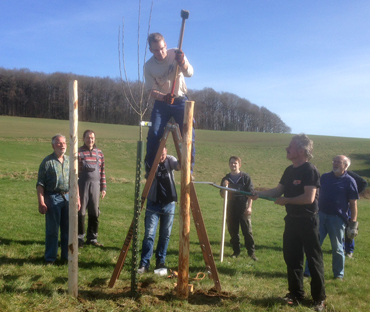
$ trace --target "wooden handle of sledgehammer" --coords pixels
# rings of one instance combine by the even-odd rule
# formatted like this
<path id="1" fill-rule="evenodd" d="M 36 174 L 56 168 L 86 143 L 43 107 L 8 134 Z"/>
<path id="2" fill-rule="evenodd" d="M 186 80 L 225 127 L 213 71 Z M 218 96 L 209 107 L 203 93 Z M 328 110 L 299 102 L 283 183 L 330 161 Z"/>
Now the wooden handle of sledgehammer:
<path id="1" fill-rule="evenodd" d="M 185 22 L 186 18 L 183 17 L 182 20 L 182 24 L 180 34 L 178 49 L 180 50 L 182 49 L 183 35 L 184 37 Z M 176 82 L 176 78 L 178 73 L 178 65 L 177 63 L 175 71 L 175 75 L 173 81 L 171 92 L 172 97 L 174 95 L 174 91 Z"/>

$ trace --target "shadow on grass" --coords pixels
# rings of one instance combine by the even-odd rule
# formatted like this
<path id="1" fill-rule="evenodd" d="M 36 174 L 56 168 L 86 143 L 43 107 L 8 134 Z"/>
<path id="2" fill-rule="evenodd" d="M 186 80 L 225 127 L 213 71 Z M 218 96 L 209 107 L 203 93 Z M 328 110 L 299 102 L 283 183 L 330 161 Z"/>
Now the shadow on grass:
<path id="1" fill-rule="evenodd" d="M 263 278 L 286 278 L 286 272 L 278 271 L 272 271 L 268 272 L 260 270 L 254 270 L 252 274 L 256 277 Z M 247 274 L 245 273 L 249 270 L 246 269 L 246 271 L 240 270 L 240 268 L 236 269 L 235 268 L 225 267 L 219 264 L 216 264 L 216 266 L 218 274 L 220 274 L 230 276 L 234 276 L 240 273 Z M 189 274 L 191 278 L 194 275 L 199 272 L 206 272 L 206 267 L 204 266 L 190 266 L 189 269 Z M 206 273 L 206 277 L 207 279 L 207 275 Z"/>
<path id="2" fill-rule="evenodd" d="M 22 266 L 26 264 L 39 265 L 44 265 L 44 260 L 43 256 L 42 258 L 10 258 L 3 256 L 4 257 L 0 257 L 0 266 L 7 265 L 15 265 Z"/>
<path id="3" fill-rule="evenodd" d="M 369 165 L 370 163 L 370 154 L 368 153 L 364 154 L 350 154 L 349 156 L 353 162 L 353 160 L 359 160 L 364 161 L 364 163 Z M 363 170 L 355 170 L 354 172 L 361 176 L 363 176 L 369 178 L 370 178 L 370 169 L 367 169 Z"/>
<path id="4" fill-rule="evenodd" d="M 11 243 L 23 245 L 35 245 L 35 244 L 39 245 L 43 245 L 46 243 L 43 241 L 25 240 L 18 240 L 10 239 L 0 238 L 0 244 L 5 245 L 10 245 Z"/>
<path id="5" fill-rule="evenodd" d="M 364 170 L 356 170 L 352 171 L 359 175 L 362 176 L 369 178 L 370 178 L 370 169 L 366 169 Z"/>
<path id="6" fill-rule="evenodd" d="M 281 245 L 277 246 L 267 245 L 262 245 L 256 244 L 255 249 L 256 250 L 262 250 L 262 249 L 278 251 L 282 252 L 284 250 L 283 249 Z M 211 241 L 210 243 L 214 256 L 219 256 L 220 242 L 221 241 Z M 224 248 L 226 249 L 226 253 L 230 248 L 230 256 L 232 252 L 232 247 L 230 243 L 229 242 L 225 242 Z M 200 245 L 199 241 L 192 241 L 191 240 L 190 245 L 199 245 L 200 249 Z M 173 254 L 178 254 L 178 251 L 174 250 L 172 252 Z M 243 244 L 242 246 L 241 244 L 241 249 L 245 249 Z M 243 238 L 241 238 L 241 241 L 243 241 Z M 170 252 L 170 250 L 167 254 Z"/>
<path id="7" fill-rule="evenodd" d="M 32 258 L 11 258 L 3 256 L 4 257 L 0 257 L 0 266 L 9 265 L 13 265 L 22 266 L 26 264 L 33 265 L 37 265 L 44 266 L 45 262 L 44 257 Z M 111 263 L 105 263 L 93 261 L 88 262 L 86 261 L 80 261 L 78 262 L 78 266 L 79 268 L 88 269 L 92 269 L 97 267 L 104 268 L 109 268 L 113 273 L 114 267 L 115 266 Z M 68 269 L 68 264 L 58 259 L 53 266 L 64 266 Z"/>
<path id="8" fill-rule="evenodd" d="M 365 161 L 366 164 L 370 164 L 370 155 L 369 153 L 366 153 L 362 154 L 350 154 L 349 157 L 353 160 L 361 160 Z"/>
<path id="9" fill-rule="evenodd" d="M 10 239 L 0 237 L 0 246 L 1 244 L 3 245 L 18 244 L 27 246 L 28 245 L 44 245 L 45 241 L 24 240 L 20 240 Z M 103 247 L 98 247 L 87 245 L 86 246 L 85 244 L 84 249 L 91 248 L 98 248 L 105 251 L 114 250 L 120 251 L 122 247 L 109 247 L 101 246 Z"/>
<path id="10" fill-rule="evenodd" d="M 54 288 L 50 285 L 45 284 L 39 281 L 37 281 L 26 291 L 29 293 L 35 293 L 48 297 L 52 297 L 56 292 L 60 294 L 62 294 L 66 293 L 66 291 L 62 289 L 56 289 Z M 26 290 L 22 288 L 20 289 L 8 284 L 7 284 L 5 285 L 4 285 L 1 291 L 1 292 L 10 293 L 18 293 L 23 294 Z"/>

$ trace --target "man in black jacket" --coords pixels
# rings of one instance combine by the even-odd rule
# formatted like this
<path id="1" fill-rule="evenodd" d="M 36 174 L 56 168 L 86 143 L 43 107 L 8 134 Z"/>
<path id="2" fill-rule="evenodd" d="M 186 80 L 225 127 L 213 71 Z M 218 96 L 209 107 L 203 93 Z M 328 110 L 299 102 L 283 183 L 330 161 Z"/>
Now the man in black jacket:
<path id="1" fill-rule="evenodd" d="M 147 198 L 147 204 L 145 216 L 145 232 L 142 247 L 141 259 L 138 271 L 139 275 L 148 272 L 152 255 L 157 226 L 159 221 L 159 230 L 158 241 L 156 249 L 156 265 L 155 269 L 162 269 L 166 268 L 165 263 L 166 255 L 172 228 L 175 210 L 175 205 L 177 201 L 177 195 L 174 177 L 174 171 L 180 170 L 180 164 L 175 157 L 167 154 L 167 148 L 164 146 L 154 179 Z"/>
<path id="2" fill-rule="evenodd" d="M 355 181 L 357 185 L 358 193 L 359 194 L 363 192 L 369 184 L 362 177 L 352 171 L 347 170 L 347 172 Z M 353 258 L 353 254 L 355 245 L 355 241 L 347 236 L 347 231 L 346 229 L 345 234 L 344 247 L 345 253 L 348 258 Z M 351 216 L 349 215 L 349 222 Z"/>

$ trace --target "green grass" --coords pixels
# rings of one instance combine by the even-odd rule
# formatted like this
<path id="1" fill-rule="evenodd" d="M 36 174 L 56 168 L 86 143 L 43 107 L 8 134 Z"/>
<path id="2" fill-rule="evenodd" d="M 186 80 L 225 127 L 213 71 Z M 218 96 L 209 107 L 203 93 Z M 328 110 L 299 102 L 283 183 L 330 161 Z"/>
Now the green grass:
<path id="1" fill-rule="evenodd" d="M 213 280 L 206 278 L 202 280 L 191 280 L 195 291 L 187 301 L 177 300 L 173 287 L 174 279 L 160 278 L 151 273 L 139 277 L 139 298 L 131 298 L 131 252 L 127 258 L 123 270 L 113 289 L 108 288 L 108 284 L 133 215 L 133 204 L 136 152 L 136 143 L 139 133 L 139 127 L 86 123 L 79 123 L 79 138 L 85 129 L 93 129 L 96 133 L 98 145 L 105 153 L 108 184 L 108 194 L 101 204 L 99 240 L 105 244 L 103 248 L 86 247 L 79 251 L 79 295 L 77 299 L 68 295 L 68 266 L 43 266 L 44 240 L 44 217 L 38 213 L 35 185 L 39 163 L 51 150 L 50 137 L 59 131 L 68 137 L 69 125 L 66 121 L 8 117 L 0 116 L 0 210 L 0 311 L 219 311 L 292 311 L 278 300 L 287 293 L 286 267 L 282 254 L 282 241 L 284 209 L 268 201 L 260 200 L 254 203 L 252 219 L 258 262 L 249 261 L 246 250 L 242 250 L 241 257 L 232 260 L 229 256 L 232 252 L 227 232 L 224 263 L 219 263 L 222 216 L 222 201 L 217 189 L 206 185 L 195 185 L 217 267 L 223 292 L 217 295 L 211 291 Z M 283 171 L 289 164 L 285 157 L 285 148 L 293 135 L 232 132 L 220 132 L 196 130 L 196 153 L 195 180 L 219 183 L 223 175 L 228 172 L 228 158 L 232 155 L 239 155 L 243 161 L 242 169 L 250 174 L 256 187 L 275 187 Z M 370 290 L 368 279 L 370 231 L 366 225 L 370 223 L 370 199 L 359 200 L 360 233 L 356 240 L 355 258 L 346 262 L 345 282 L 332 280 L 330 245 L 328 239 L 323 244 L 327 298 L 327 311 L 369 311 L 368 294 Z M 315 157 L 312 161 L 322 173 L 331 170 L 331 158 L 337 154 L 345 154 L 351 157 L 353 162 L 351 167 L 370 183 L 370 140 L 319 136 L 310 136 L 314 142 Z M 205 266 L 193 221 L 191 222 L 189 278 L 195 278 L 198 272 L 205 272 Z M 170 268 L 176 269 L 178 261 L 179 227 L 179 216 L 176 214 L 166 262 Z M 294 311 L 310 311 L 309 306 L 299 306 Z M 140 220 L 140 233 L 143 233 L 143 214 Z M 305 280 L 305 289 L 309 295 L 309 280 Z M 168 150 L 173 153 L 171 137 Z M 177 173 L 177 187 L 180 178 Z"/>

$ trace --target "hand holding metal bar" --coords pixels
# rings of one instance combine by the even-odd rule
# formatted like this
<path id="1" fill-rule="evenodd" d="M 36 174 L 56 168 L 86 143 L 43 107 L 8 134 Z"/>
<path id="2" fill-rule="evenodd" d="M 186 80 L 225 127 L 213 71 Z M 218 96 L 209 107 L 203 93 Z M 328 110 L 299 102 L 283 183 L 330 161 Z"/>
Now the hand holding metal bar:
<path id="1" fill-rule="evenodd" d="M 193 183 L 202 184 L 212 185 L 213 186 L 217 188 L 226 190 L 230 192 L 235 192 L 249 196 L 253 196 L 255 195 L 250 192 L 243 191 L 236 189 L 225 187 L 218 185 L 212 182 L 207 182 L 193 181 Z M 271 201 L 276 201 L 276 198 L 259 195 L 259 198 Z"/>

